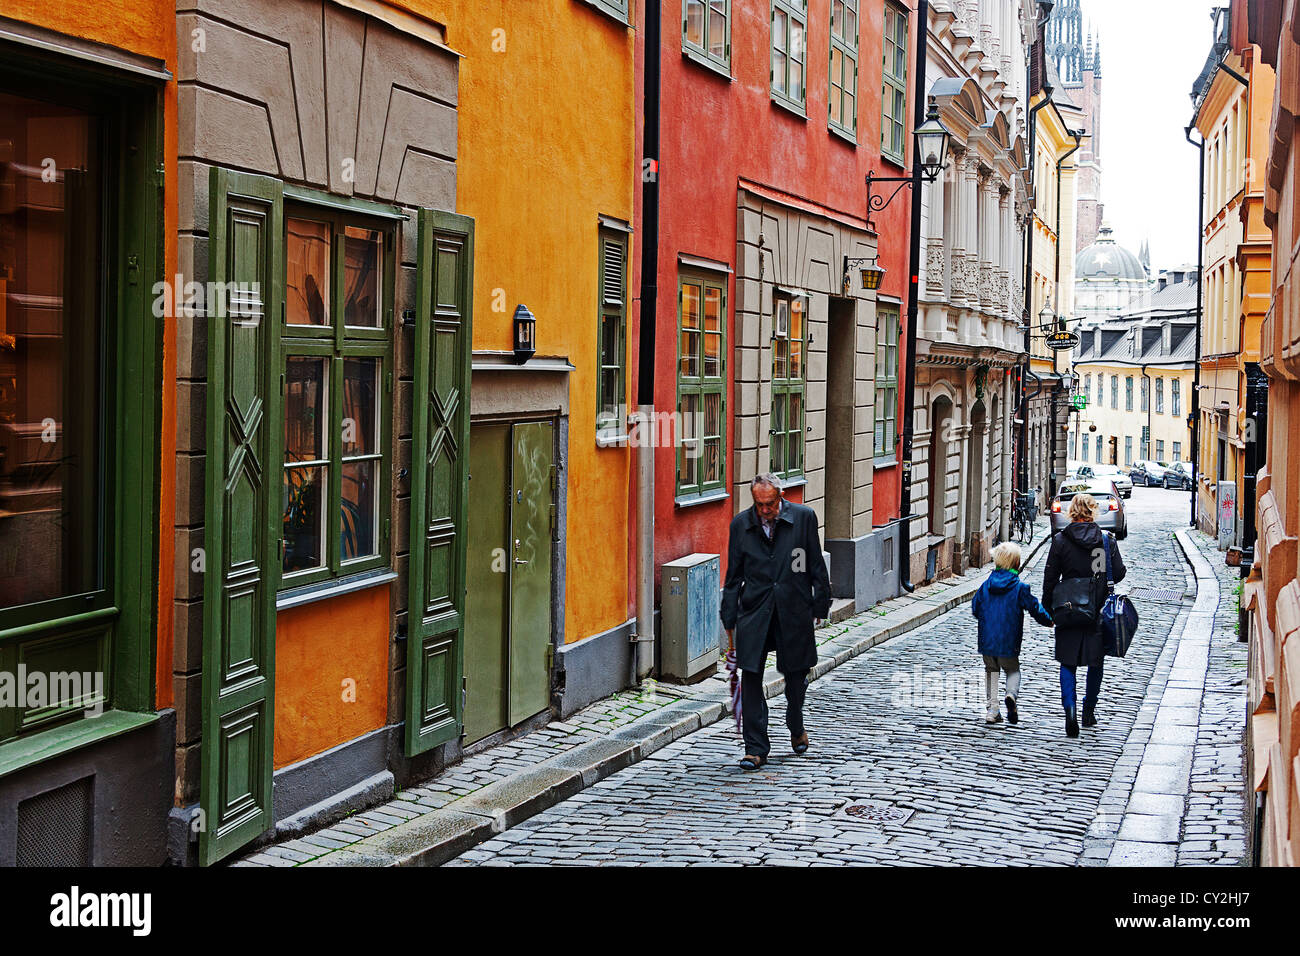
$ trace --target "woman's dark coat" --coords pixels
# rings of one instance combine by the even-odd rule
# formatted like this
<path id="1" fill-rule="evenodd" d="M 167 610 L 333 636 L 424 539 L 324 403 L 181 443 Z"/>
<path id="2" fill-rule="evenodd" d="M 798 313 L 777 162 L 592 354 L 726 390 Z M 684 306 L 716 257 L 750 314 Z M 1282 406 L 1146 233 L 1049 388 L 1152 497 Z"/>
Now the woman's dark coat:
<path id="1" fill-rule="evenodd" d="M 1108 593 L 1102 531 L 1095 522 L 1073 522 L 1054 537 L 1046 563 L 1043 586 L 1043 605 L 1051 612 L 1054 589 L 1062 579 L 1092 577 L 1096 607 L 1101 608 Z M 1058 625 L 1055 630 L 1055 655 L 1058 662 L 1068 666 L 1089 666 L 1102 662 L 1104 653 L 1099 621 L 1090 628 L 1069 628 Z M 1120 582 L 1127 572 L 1114 536 L 1107 534 L 1114 582 Z"/>
<path id="2" fill-rule="evenodd" d="M 761 528 L 761 522 L 753 506 L 733 518 L 729 531 L 728 564 L 721 605 L 721 620 L 726 630 L 734 629 L 738 666 L 742 670 L 760 673 L 764 666 L 766 641 L 774 613 L 777 617 L 776 666 L 784 674 L 810 669 L 817 661 L 813 619 L 828 617 L 831 603 L 830 582 L 821 547 L 816 514 L 807 506 L 783 501 L 770 544 Z"/>

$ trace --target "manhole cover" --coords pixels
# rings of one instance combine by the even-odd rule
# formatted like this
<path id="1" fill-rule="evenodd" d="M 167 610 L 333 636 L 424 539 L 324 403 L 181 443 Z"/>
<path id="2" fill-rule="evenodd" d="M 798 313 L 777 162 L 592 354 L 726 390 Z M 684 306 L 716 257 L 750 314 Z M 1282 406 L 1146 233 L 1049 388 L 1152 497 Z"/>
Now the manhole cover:
<path id="1" fill-rule="evenodd" d="M 851 817 L 868 822 L 885 823 L 902 823 L 909 819 L 913 811 L 888 804 L 867 802 L 847 805 L 842 812 Z"/>
<path id="2" fill-rule="evenodd" d="M 1143 587 L 1134 587 L 1128 593 L 1130 598 L 1157 603 L 1182 603 L 1186 596 L 1185 592 L 1172 589 L 1163 589 Z"/>

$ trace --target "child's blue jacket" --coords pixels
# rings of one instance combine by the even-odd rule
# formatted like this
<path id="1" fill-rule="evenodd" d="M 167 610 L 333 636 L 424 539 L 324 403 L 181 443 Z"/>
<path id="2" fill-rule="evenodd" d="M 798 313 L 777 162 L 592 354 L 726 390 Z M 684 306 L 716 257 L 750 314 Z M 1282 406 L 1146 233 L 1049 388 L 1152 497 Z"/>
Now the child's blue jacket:
<path id="1" fill-rule="evenodd" d="M 983 655 L 1002 657 L 1017 657 L 1020 653 L 1023 634 L 1023 612 L 1029 612 L 1039 623 L 1050 627 L 1053 623 L 1050 614 L 1033 594 L 1029 586 L 1013 570 L 994 570 L 972 598 L 972 611 L 978 622 L 978 651 Z"/>

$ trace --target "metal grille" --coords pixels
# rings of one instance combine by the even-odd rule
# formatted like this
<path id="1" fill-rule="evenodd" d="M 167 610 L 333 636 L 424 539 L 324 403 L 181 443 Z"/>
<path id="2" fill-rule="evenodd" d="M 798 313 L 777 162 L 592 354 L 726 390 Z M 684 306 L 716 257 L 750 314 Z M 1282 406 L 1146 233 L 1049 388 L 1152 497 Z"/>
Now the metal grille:
<path id="1" fill-rule="evenodd" d="M 1135 587 L 1128 592 L 1128 596 L 1135 601 L 1139 599 L 1146 602 L 1179 604 L 1183 602 L 1186 598 L 1191 597 L 1186 592 L 1172 589 L 1165 589 L 1142 587 Z"/>
<path id="2" fill-rule="evenodd" d="M 93 793 L 93 777 L 87 777 L 20 802 L 18 807 L 17 848 L 15 863 L 18 867 L 91 866 L 91 816 Z"/>
<path id="3" fill-rule="evenodd" d="M 896 806 L 884 803 L 866 802 L 857 804 L 852 804 L 844 808 L 843 812 L 852 818 L 869 822 L 884 823 L 902 823 L 909 819 L 913 812 Z"/>

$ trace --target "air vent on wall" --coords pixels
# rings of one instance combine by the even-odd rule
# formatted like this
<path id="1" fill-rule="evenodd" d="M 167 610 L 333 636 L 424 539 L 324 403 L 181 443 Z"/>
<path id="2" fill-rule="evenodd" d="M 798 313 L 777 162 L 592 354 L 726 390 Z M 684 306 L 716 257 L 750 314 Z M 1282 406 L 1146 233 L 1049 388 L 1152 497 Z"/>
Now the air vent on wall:
<path id="1" fill-rule="evenodd" d="M 91 852 L 93 777 L 89 776 L 19 802 L 17 816 L 17 847 L 15 865 L 21 867 L 84 867 L 92 865 Z"/>

